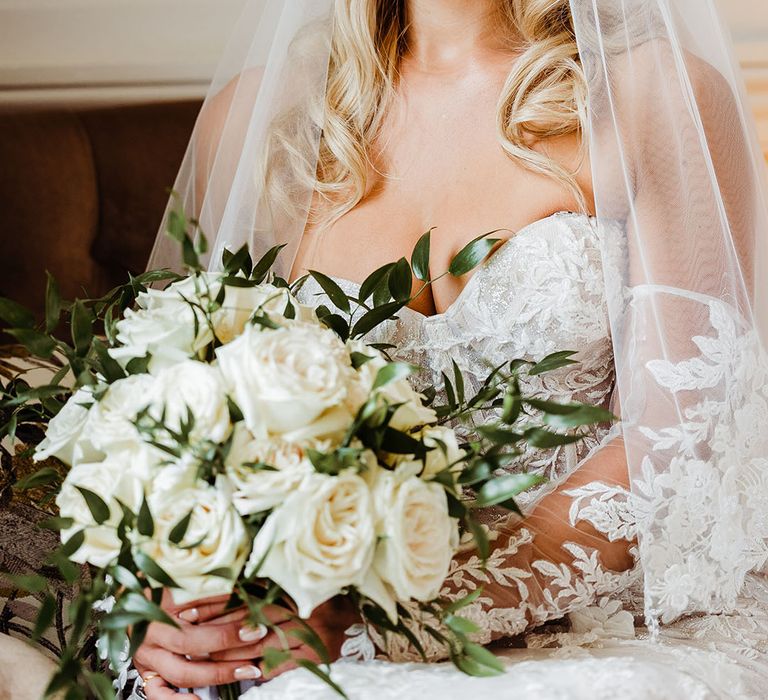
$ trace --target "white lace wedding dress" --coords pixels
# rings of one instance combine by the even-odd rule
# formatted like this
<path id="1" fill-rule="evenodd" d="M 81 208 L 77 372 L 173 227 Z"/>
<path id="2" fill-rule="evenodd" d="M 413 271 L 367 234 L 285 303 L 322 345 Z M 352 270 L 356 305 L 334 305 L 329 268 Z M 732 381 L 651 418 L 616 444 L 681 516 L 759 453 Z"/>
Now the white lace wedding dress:
<path id="1" fill-rule="evenodd" d="M 582 443 L 545 451 L 530 451 L 516 468 L 544 474 L 550 482 L 523 501 L 528 516 L 521 521 L 490 511 L 485 519 L 495 545 L 486 571 L 470 550 L 456 558 L 443 593 L 452 598 L 483 585 L 483 596 L 464 613 L 482 627 L 477 640 L 491 644 L 509 665 L 506 675 L 483 679 L 466 676 L 440 660 L 438 650 L 422 639 L 435 663 L 415 663 L 415 652 L 399 644 L 386 644 L 387 662 L 360 629 L 351 630 L 345 651 L 359 660 L 344 659 L 333 665 L 333 676 L 354 700 L 464 700 L 475 697 L 546 700 L 616 698 L 761 698 L 768 692 L 768 583 L 758 574 L 751 574 L 734 613 L 689 617 L 662 628 L 656 641 L 643 629 L 642 570 L 613 571 L 610 564 L 627 558 L 635 532 L 625 466 L 617 470 L 622 450 L 620 425 L 595 427 Z M 517 233 L 473 276 L 458 299 L 444 313 L 427 317 L 409 309 L 377 330 L 376 341 L 396 344 L 395 357 L 430 368 L 435 382 L 454 359 L 468 375 L 482 381 L 489 366 L 520 357 L 539 359 L 552 351 L 577 349 L 579 363 L 538 379 L 526 388 L 547 399 L 607 404 L 613 389 L 615 376 L 602 269 L 601 232 L 587 216 L 563 213 L 538 221 Z M 334 692 L 305 671 L 294 671 L 247 691 L 248 700 L 336 699 Z M 300 292 L 304 303 L 329 303 L 311 280 Z M 357 285 L 337 280 L 351 294 Z"/>

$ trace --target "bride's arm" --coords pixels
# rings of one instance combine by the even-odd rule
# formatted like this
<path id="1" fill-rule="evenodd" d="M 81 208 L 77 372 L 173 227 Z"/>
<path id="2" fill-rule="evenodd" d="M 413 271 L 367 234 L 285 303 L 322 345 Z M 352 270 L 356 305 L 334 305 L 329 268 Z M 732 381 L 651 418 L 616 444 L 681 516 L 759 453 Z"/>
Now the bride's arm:
<path id="1" fill-rule="evenodd" d="M 524 518 L 510 516 L 490 526 L 491 552 L 485 568 L 472 546 L 455 558 L 441 595 L 456 600 L 481 587 L 481 597 L 460 612 L 472 621 L 481 629 L 472 639 L 483 644 L 502 638 L 510 637 L 550 620 L 557 619 L 571 611 L 591 605 L 602 596 L 612 594 L 626 587 L 633 578 L 635 530 L 629 506 L 628 477 L 624 445 L 620 436 L 606 438 L 564 481 L 551 487 L 531 505 Z M 417 659 L 416 651 L 401 639 L 393 636 L 386 641 L 386 652 L 394 659 Z M 417 634 L 432 661 L 444 656 L 445 650 L 426 634 Z M 411 611 L 419 615 L 414 605 Z"/>

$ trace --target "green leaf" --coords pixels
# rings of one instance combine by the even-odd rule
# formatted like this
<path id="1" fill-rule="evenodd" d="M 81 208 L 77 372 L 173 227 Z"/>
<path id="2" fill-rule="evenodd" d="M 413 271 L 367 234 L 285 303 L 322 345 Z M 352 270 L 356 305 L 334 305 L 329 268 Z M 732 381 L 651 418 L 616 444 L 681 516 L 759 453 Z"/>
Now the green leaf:
<path id="1" fill-rule="evenodd" d="M 543 477 L 532 474 L 508 474 L 488 481 L 480 490 L 477 496 L 477 507 L 486 507 L 501 504 L 511 500 L 516 496 L 528 489 L 546 482 Z"/>
<path id="2" fill-rule="evenodd" d="M 374 359 L 374 357 L 360 352 L 353 352 L 350 356 L 351 361 L 354 369 L 358 370 L 366 364 Z"/>
<path id="3" fill-rule="evenodd" d="M 414 276 L 418 279 L 425 282 L 429 280 L 430 274 L 429 270 L 430 262 L 431 232 L 435 229 L 431 229 L 427 232 L 419 239 L 414 249 L 411 260 L 411 264 Z"/>
<path id="4" fill-rule="evenodd" d="M 85 500 L 91 514 L 97 524 L 101 525 L 109 519 L 110 515 L 110 511 L 109 507 L 102 498 L 92 491 L 86 488 L 76 485 L 75 487 L 81 494 Z"/>
<path id="5" fill-rule="evenodd" d="M 453 614 L 475 602 L 482 594 L 484 588 L 480 587 L 471 592 L 459 599 L 444 608 L 444 612 L 448 614 Z"/>
<path id="6" fill-rule="evenodd" d="M 349 314 L 351 310 L 348 296 L 344 292 L 338 284 L 334 280 L 320 272 L 310 270 L 309 273 L 323 290 L 334 305 L 345 313 Z"/>
<path id="7" fill-rule="evenodd" d="M 125 371 L 117 361 L 111 357 L 105 344 L 97 338 L 93 338 L 93 346 L 101 366 L 101 372 L 109 384 L 113 383 L 126 377 Z"/>
<path id="8" fill-rule="evenodd" d="M 486 648 L 478 644 L 471 642 L 464 643 L 464 652 L 480 665 L 492 670 L 497 674 L 501 674 L 505 671 L 503 663 L 490 651 Z"/>
<path id="9" fill-rule="evenodd" d="M 411 295 L 413 279 L 410 266 L 405 258 L 401 258 L 390 272 L 388 280 L 388 285 L 390 294 L 395 301 L 407 303 Z"/>
<path id="10" fill-rule="evenodd" d="M 47 277 L 46 296 L 46 321 L 45 328 L 47 333 L 52 333 L 56 328 L 60 320 L 62 307 L 60 292 L 55 278 L 48 272 L 46 272 Z"/>
<path id="11" fill-rule="evenodd" d="M 465 400 L 465 389 L 463 376 L 455 360 L 452 360 L 452 364 L 454 373 L 454 381 L 458 402 L 463 404 Z"/>
<path id="12" fill-rule="evenodd" d="M 97 700 L 114 700 L 115 694 L 110 678 L 106 674 L 93 672 L 86 670 L 85 675 L 87 681 L 90 689 Z"/>
<path id="13" fill-rule="evenodd" d="M 170 237 L 180 243 L 184 240 L 187 230 L 187 222 L 182 210 L 173 210 L 170 214 L 167 227 L 167 232 Z"/>
<path id="14" fill-rule="evenodd" d="M 29 575 L 12 575 L 8 574 L 4 577 L 17 589 L 31 593 L 39 593 L 45 590 L 47 586 L 47 580 L 43 577 L 35 574 Z"/>
<path id="15" fill-rule="evenodd" d="M 538 363 L 533 366 L 527 373 L 531 376 L 536 376 L 545 373 L 550 372 L 563 367 L 572 365 L 578 362 L 571 359 L 578 351 L 561 351 L 552 354 L 546 357 Z"/>
<path id="16" fill-rule="evenodd" d="M 377 288 L 381 287 L 387 289 L 386 283 L 391 270 L 395 267 L 395 263 L 389 263 L 375 270 L 364 280 L 359 289 L 359 298 L 360 302 L 365 302 L 374 292 Z"/>
<path id="17" fill-rule="evenodd" d="M 133 555 L 136 563 L 142 572 L 160 585 L 172 588 L 179 588 L 178 584 L 150 557 L 141 550 L 136 550 Z"/>
<path id="18" fill-rule="evenodd" d="M 134 358 L 127 363 L 126 368 L 127 374 L 131 375 L 146 374 L 151 360 L 150 354 L 140 358 Z"/>
<path id="19" fill-rule="evenodd" d="M 449 273 L 455 277 L 460 277 L 472 270 L 482 263 L 500 240 L 499 239 L 486 238 L 494 232 L 483 235 L 475 239 L 465 246 L 452 260 L 449 267 Z"/>
<path id="20" fill-rule="evenodd" d="M 114 579 L 123 586 L 128 589 L 140 593 L 143 591 L 143 587 L 141 583 L 134 573 L 122 566 L 116 566 L 111 572 Z"/>
<path id="21" fill-rule="evenodd" d="M 42 636 L 52 625 L 56 611 L 56 599 L 50 594 L 46 594 L 38 614 L 31 637 L 33 641 L 39 640 Z"/>
<path id="22" fill-rule="evenodd" d="M 375 328 L 391 318 L 405 306 L 400 302 L 390 302 L 377 307 L 363 315 L 354 325 L 350 334 L 353 337 L 360 337 L 365 335 Z"/>
<path id="23" fill-rule="evenodd" d="M 224 267 L 224 272 L 228 275 L 235 275 L 239 272 L 243 272 L 247 278 L 252 271 L 252 263 L 249 251 L 247 245 L 243 245 L 239 250 L 228 259 Z"/>
<path id="24" fill-rule="evenodd" d="M 15 489 L 19 491 L 23 491 L 41 487 L 49 484 L 58 482 L 61 478 L 59 472 L 55 469 L 50 467 L 46 467 L 21 480 L 15 485 Z"/>
<path id="25" fill-rule="evenodd" d="M 465 618 L 452 615 L 448 615 L 444 620 L 445 624 L 453 631 L 458 634 L 462 634 L 469 635 L 478 632 L 480 628 L 473 622 Z"/>
<path id="26" fill-rule="evenodd" d="M 229 568 L 225 567 L 221 567 L 205 572 L 205 575 L 208 576 L 230 580 L 234 580 L 236 574 Z"/>
<path id="27" fill-rule="evenodd" d="M 501 418 L 502 422 L 508 425 L 511 425 L 517 421 L 522 411 L 523 404 L 519 393 L 510 391 L 505 394 L 503 401 L 503 406 Z"/>
<path id="28" fill-rule="evenodd" d="M 584 405 L 567 414 L 563 414 L 547 415 L 544 420 L 546 424 L 559 429 L 567 429 L 596 424 L 601 423 L 613 422 L 616 418 L 612 413 L 599 407 Z"/>
<path id="29" fill-rule="evenodd" d="M 490 545 L 487 533 L 480 523 L 472 518 L 466 518 L 466 524 L 472 535 L 476 545 L 481 560 L 485 563 L 489 556 L 490 552 Z"/>
<path id="30" fill-rule="evenodd" d="M 316 663 L 303 659 L 297 659 L 296 664 L 312 673 L 329 686 L 343 698 L 349 700 L 347 696 L 340 686 L 337 685 L 326 672 L 321 669 Z"/>
<path id="31" fill-rule="evenodd" d="M 378 371 L 373 387 L 373 391 L 393 382 L 404 379 L 411 375 L 417 369 L 412 365 L 401 362 L 394 362 L 386 365 Z"/>
<path id="32" fill-rule="evenodd" d="M 129 593 L 121 599 L 118 610 L 122 612 L 141 614 L 144 620 L 155 622 L 159 622 L 174 627 L 179 627 L 169 615 L 153 602 L 149 600 L 140 593 Z"/>
<path id="33" fill-rule="evenodd" d="M 174 544 L 180 544 L 183 540 L 189 527 L 194 510 L 190 510 L 185 517 L 176 524 L 169 533 L 168 540 Z"/>
<path id="34" fill-rule="evenodd" d="M 278 256 L 285 246 L 285 244 L 274 247 L 267 251 L 257 263 L 253 267 L 251 271 L 250 278 L 258 283 L 262 283 L 273 266 Z"/>
<path id="35" fill-rule="evenodd" d="M 562 435 L 538 428 L 533 428 L 525 431 L 525 437 L 531 446 L 542 449 L 548 449 L 560 446 L 576 443 L 584 439 L 585 434 L 566 435 Z"/>
<path id="36" fill-rule="evenodd" d="M 50 336 L 35 330 L 23 328 L 6 329 L 6 332 L 16 338 L 20 344 L 24 346 L 34 356 L 44 359 L 49 359 L 53 354 L 56 348 L 56 341 Z"/>
<path id="37" fill-rule="evenodd" d="M 74 521 L 72 518 L 54 517 L 55 518 L 50 518 L 43 521 L 38 524 L 39 528 L 48 530 L 57 531 L 68 529 L 74 525 Z"/>
<path id="38" fill-rule="evenodd" d="M 496 444 L 505 445 L 514 444 L 521 441 L 526 438 L 523 434 L 503 429 L 492 425 L 487 426 L 480 426 L 477 431 L 486 438 Z"/>
<path id="39" fill-rule="evenodd" d="M 273 647 L 269 647 L 263 651 L 263 671 L 265 675 L 269 675 L 275 670 L 290 660 L 291 656 L 290 652 L 277 649 Z"/>
<path id="40" fill-rule="evenodd" d="M 81 300 L 77 300 L 73 305 L 71 319 L 71 334 L 76 353 L 80 357 L 84 357 L 90 346 L 93 335 L 92 329 L 93 323 L 93 318 L 90 311 Z"/>
<path id="41" fill-rule="evenodd" d="M 10 326 L 19 329 L 32 329 L 35 324 L 34 316 L 31 311 L 11 299 L 0 297 L 0 318 Z"/>
<path id="42" fill-rule="evenodd" d="M 153 537 L 155 529 L 153 517 L 149 508 L 146 497 L 143 497 L 137 519 L 137 529 L 142 536 L 149 537 Z"/>
<path id="43" fill-rule="evenodd" d="M 335 314 L 329 314 L 322 319 L 322 323 L 335 332 L 342 340 L 346 341 L 349 336 L 349 323 L 341 315 Z"/>

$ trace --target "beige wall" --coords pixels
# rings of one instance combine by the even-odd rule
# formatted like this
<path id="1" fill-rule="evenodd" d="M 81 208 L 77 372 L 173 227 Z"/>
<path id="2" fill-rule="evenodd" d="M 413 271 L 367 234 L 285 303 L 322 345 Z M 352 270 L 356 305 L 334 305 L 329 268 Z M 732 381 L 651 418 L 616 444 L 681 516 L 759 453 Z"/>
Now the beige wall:
<path id="1" fill-rule="evenodd" d="M 168 99 L 203 95 L 227 37 L 245 0 L 0 0 L 0 107 L 36 103 L 115 103 L 152 99 Z M 768 154 L 768 0 L 720 0 L 721 9 L 732 29 L 758 119 L 761 138 Z"/>

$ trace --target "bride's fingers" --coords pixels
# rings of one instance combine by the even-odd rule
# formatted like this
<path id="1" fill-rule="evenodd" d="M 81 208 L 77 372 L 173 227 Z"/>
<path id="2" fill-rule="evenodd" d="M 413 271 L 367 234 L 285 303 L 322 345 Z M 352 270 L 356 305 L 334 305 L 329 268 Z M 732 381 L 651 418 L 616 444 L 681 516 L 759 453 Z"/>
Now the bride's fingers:
<path id="1" fill-rule="evenodd" d="M 225 623 L 240 620 L 247 616 L 248 612 L 246 608 L 227 609 L 225 600 L 225 603 L 204 604 L 197 607 L 185 610 L 178 613 L 177 618 L 185 622 L 192 624 L 202 624 Z"/>
<path id="2" fill-rule="evenodd" d="M 241 619 L 247 614 L 247 608 L 228 609 L 227 604 L 230 598 L 225 597 L 206 601 L 199 601 L 195 606 L 184 608 L 176 616 L 185 622 L 199 624 L 210 622 L 226 622 Z M 288 619 L 293 613 L 285 608 L 279 606 L 271 605 L 265 607 L 263 611 L 267 618 L 274 624 L 278 624 Z"/>
<path id="3" fill-rule="evenodd" d="M 185 700 L 201 700 L 200 697 L 194 694 L 183 694 L 179 693 L 172 687 L 160 676 L 152 672 L 142 674 L 144 695 L 149 700 L 175 700 L 183 698 Z"/>
<path id="4" fill-rule="evenodd" d="M 160 687 L 164 687 L 168 684 L 181 688 L 203 687 L 225 685 L 243 680 L 256 680 L 261 677 L 261 671 L 251 662 L 236 661 L 232 662 L 190 661 L 183 657 L 160 648 L 151 648 L 151 654 L 153 667 L 162 679 L 163 685 L 156 680 L 151 681 L 151 686 L 156 683 Z M 185 700 L 190 696 L 184 695 Z"/>
<path id="5" fill-rule="evenodd" d="M 294 635 L 288 634 L 292 630 L 302 629 L 301 624 L 288 622 L 279 626 L 284 635 L 279 635 L 272 631 L 261 641 L 250 646 L 216 652 L 210 655 L 211 660 L 220 661 L 231 661 L 249 659 L 260 659 L 264 654 L 267 648 L 284 649 L 286 644 L 288 648 L 292 650 L 302 648 L 303 642 Z"/>
<path id="6" fill-rule="evenodd" d="M 297 661 L 301 660 L 310 661 L 319 664 L 321 661 L 316 653 L 310 647 L 302 646 L 298 649 L 291 651 L 292 658 L 272 671 L 268 672 L 263 668 L 263 663 L 259 663 L 259 667 L 265 680 L 270 680 L 286 672 L 297 668 Z"/>
<path id="7" fill-rule="evenodd" d="M 163 623 L 154 623 L 149 626 L 145 642 L 151 646 L 156 646 L 183 656 L 206 657 L 212 653 L 252 645 L 266 636 L 266 628 L 248 626 L 242 618 L 238 621 L 223 623 L 208 623 L 193 625 L 181 622 L 178 629 Z"/>

